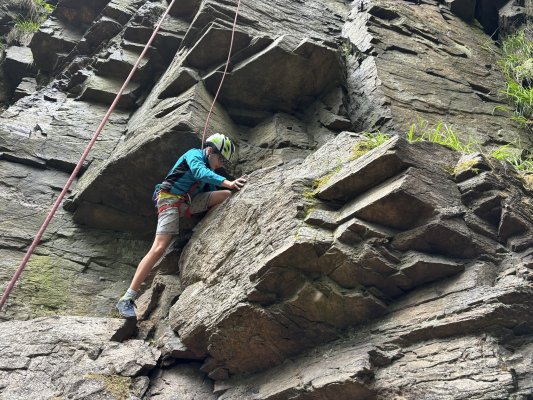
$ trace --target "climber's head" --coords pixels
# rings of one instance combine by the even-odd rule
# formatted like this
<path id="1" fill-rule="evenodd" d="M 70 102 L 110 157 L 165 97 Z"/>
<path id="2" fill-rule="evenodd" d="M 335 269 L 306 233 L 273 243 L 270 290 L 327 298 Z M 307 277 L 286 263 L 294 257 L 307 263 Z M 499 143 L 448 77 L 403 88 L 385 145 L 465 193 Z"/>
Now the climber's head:
<path id="1" fill-rule="evenodd" d="M 230 161 L 235 152 L 235 147 L 231 139 L 224 135 L 219 133 L 215 133 L 206 139 L 205 146 L 213 149 L 214 154 L 218 154 L 222 156 L 225 161 Z"/>

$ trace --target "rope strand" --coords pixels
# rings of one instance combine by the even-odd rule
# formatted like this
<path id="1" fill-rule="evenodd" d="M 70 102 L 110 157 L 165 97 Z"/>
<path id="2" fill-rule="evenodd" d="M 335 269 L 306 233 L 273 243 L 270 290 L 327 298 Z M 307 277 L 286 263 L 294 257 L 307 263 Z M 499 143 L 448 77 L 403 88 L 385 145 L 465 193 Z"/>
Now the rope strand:
<path id="1" fill-rule="evenodd" d="M 235 16 L 233 24 L 229 50 L 227 59 L 224 71 L 218 88 L 209 111 L 207 116 L 206 121 L 203 132 L 202 137 L 201 149 L 204 150 L 206 131 L 207 133 L 208 126 L 213 109 L 223 84 L 229 65 L 233 46 L 236 27 L 240 6 L 241 0 L 238 0 L 237 5 Z"/>
<path id="2" fill-rule="evenodd" d="M 37 233 L 32 243 L 26 253 L 21 263 L 15 272 L 11 280 L 5 290 L 0 301 L 0 311 L 1 311 L 18 279 L 22 273 L 35 249 L 39 243 L 50 222 L 55 215 L 62 201 L 81 168 L 84 162 L 97 139 L 115 108 L 123 93 L 155 38 L 160 29 L 163 21 L 170 11 L 176 0 L 172 0 L 164 13 L 160 19 L 153 33 L 137 60 L 125 81 L 92 137 L 85 149 L 81 157 L 66 183 L 64 187 Z"/>
<path id="3" fill-rule="evenodd" d="M 30 258 L 59 207 L 62 201 L 80 170 L 90 151 L 94 145 L 97 139 L 115 108 L 123 93 L 159 31 L 163 21 L 169 13 L 176 0 L 172 0 L 156 26 L 155 30 L 144 48 L 132 69 L 108 110 L 99 125 L 64 187 L 37 233 L 33 241 L 3 294 L 0 300 L 0 312 L 7 301 L 12 290 L 27 264 Z M 204 147 L 206 134 L 211 114 L 223 84 L 229 65 L 233 46 L 236 27 L 240 6 L 241 0 L 238 0 L 232 31 L 229 51 L 224 72 L 219 85 L 208 114 L 202 136 L 202 150 Z"/>

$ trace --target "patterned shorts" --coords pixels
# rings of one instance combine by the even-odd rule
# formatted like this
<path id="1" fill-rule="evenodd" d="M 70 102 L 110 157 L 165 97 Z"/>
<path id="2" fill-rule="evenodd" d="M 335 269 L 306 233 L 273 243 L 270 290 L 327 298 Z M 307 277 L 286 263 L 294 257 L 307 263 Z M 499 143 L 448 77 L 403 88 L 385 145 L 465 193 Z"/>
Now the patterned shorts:
<path id="1" fill-rule="evenodd" d="M 202 192 L 192 198 L 191 204 L 181 203 L 179 207 L 170 207 L 158 214 L 158 220 L 156 232 L 156 235 L 165 234 L 172 234 L 174 235 L 179 233 L 179 218 L 184 216 L 189 208 L 191 214 L 199 213 L 207 211 L 210 197 L 211 197 L 211 192 Z M 165 198 L 158 198 L 157 205 L 158 209 L 163 206 L 172 204 L 176 202 L 176 199 L 171 197 L 167 197 Z"/>

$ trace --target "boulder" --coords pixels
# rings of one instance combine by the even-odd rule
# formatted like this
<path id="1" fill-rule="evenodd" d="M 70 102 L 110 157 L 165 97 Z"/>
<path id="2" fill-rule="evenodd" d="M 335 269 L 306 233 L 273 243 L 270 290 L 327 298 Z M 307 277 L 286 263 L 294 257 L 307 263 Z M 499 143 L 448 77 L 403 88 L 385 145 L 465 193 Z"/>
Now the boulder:
<path id="1" fill-rule="evenodd" d="M 509 1 L 506 5 L 501 8 L 498 13 L 499 17 L 498 23 L 500 36 L 504 38 L 515 33 L 524 25 L 525 25 L 528 19 L 533 17 L 532 10 L 529 11 L 529 15 L 526 7 L 519 1 Z"/>
<path id="2" fill-rule="evenodd" d="M 225 78 L 224 89 L 220 96 L 220 101 L 228 107 L 244 107 L 257 110 L 264 109 L 278 110 L 289 113 L 304 109 L 309 106 L 316 97 L 334 88 L 340 81 L 340 69 L 335 51 L 328 46 L 306 39 L 298 43 L 283 35 L 273 42 L 270 46 L 251 57 L 235 65 L 230 74 Z M 207 87 L 214 93 L 220 80 L 220 73 L 216 71 L 205 77 Z"/>
<path id="3" fill-rule="evenodd" d="M 107 105 L 111 105 L 116 97 L 124 82 L 124 81 L 120 79 L 104 77 L 93 74 L 85 81 L 83 90 L 80 95 L 79 100 L 90 102 L 99 102 Z M 117 105 L 118 108 L 127 109 L 135 108 L 135 102 L 139 96 L 141 87 L 138 83 L 130 82 L 124 90 L 120 99 Z"/>
<path id="4" fill-rule="evenodd" d="M 153 378 L 150 388 L 150 399 L 157 400 L 169 400 L 178 398 L 181 400 L 195 400 L 197 399 L 214 400 L 218 398 L 213 392 L 213 385 L 211 381 L 205 377 L 205 373 L 199 371 L 200 363 L 192 363 L 190 364 L 183 364 L 175 366 L 171 369 L 159 370 Z"/>

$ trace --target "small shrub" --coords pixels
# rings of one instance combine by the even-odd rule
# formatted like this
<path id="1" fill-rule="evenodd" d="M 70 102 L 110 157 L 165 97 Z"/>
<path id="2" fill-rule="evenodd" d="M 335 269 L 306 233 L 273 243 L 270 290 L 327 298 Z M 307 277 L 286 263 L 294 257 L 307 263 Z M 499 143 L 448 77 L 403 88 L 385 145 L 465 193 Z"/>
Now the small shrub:
<path id="1" fill-rule="evenodd" d="M 37 5 L 43 9 L 45 13 L 49 15 L 50 14 L 53 12 L 55 7 L 53 5 L 49 4 L 44 0 L 34 0 Z"/>

